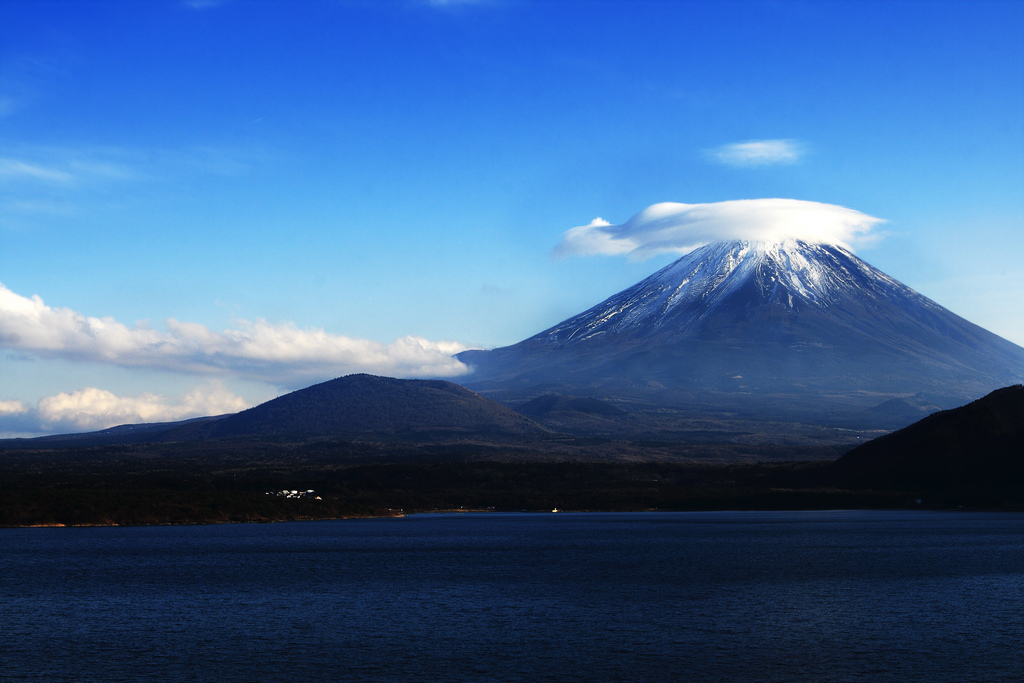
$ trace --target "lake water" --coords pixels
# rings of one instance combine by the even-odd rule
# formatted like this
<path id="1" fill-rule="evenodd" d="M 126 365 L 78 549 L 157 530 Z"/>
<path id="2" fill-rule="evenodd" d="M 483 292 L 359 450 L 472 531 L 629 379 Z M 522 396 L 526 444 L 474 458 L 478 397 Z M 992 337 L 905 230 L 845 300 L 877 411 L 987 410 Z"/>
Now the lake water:
<path id="1" fill-rule="evenodd" d="M 1024 513 L 838 511 L 593 514 L 462 514 L 266 525 L 57 529 L 0 529 L 0 680 L 9 681 L 788 681 L 1020 681 L 1024 675 Z"/>

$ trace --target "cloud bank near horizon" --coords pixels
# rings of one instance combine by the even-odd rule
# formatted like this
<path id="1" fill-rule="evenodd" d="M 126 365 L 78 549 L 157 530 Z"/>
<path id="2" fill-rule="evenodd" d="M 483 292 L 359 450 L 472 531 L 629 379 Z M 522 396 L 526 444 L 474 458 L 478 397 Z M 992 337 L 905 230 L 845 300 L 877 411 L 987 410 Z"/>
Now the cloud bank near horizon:
<path id="1" fill-rule="evenodd" d="M 19 400 L 0 400 L 0 417 L 4 416 L 17 415 L 28 411 L 28 409 Z"/>
<path id="2" fill-rule="evenodd" d="M 217 379 L 196 387 L 183 396 L 175 397 L 146 393 L 135 396 L 118 396 L 112 392 L 94 387 L 88 387 L 71 392 L 63 392 L 40 399 L 33 409 L 19 401 L 0 401 L 0 439 L 12 436 L 36 436 L 40 434 L 99 430 L 124 424 L 171 422 L 193 418 L 234 413 L 250 407 L 244 399 L 232 393 Z"/>
<path id="3" fill-rule="evenodd" d="M 23 297 L 0 284 L 0 347 L 38 356 L 104 363 L 122 367 L 168 370 L 180 373 L 253 379 L 292 389 L 346 374 L 361 372 L 407 378 L 420 377 L 454 377 L 467 373 L 470 369 L 452 356 L 468 347 L 452 341 L 432 341 L 416 336 L 406 336 L 388 344 L 333 334 L 317 328 L 302 329 L 291 323 L 274 324 L 263 320 L 237 322 L 237 328 L 216 332 L 200 324 L 167 319 L 164 331 L 141 326 L 130 327 L 111 318 L 89 317 L 70 309 L 48 307 L 39 296 Z"/>
<path id="4" fill-rule="evenodd" d="M 624 255 L 633 260 L 642 260 L 663 253 L 684 254 L 708 243 L 726 240 L 777 241 L 785 239 L 798 239 L 810 242 L 835 244 L 851 249 L 872 243 L 879 237 L 874 228 L 885 221 L 842 206 L 796 199 L 749 199 L 697 204 L 665 202 L 651 205 L 621 224 L 615 225 L 601 218 L 566 231 L 553 253 L 555 257 L 598 255 Z"/>
<path id="5" fill-rule="evenodd" d="M 245 400 L 235 395 L 218 382 L 212 382 L 206 386 L 197 387 L 183 397 L 175 399 L 160 395 L 149 394 L 127 397 L 118 396 L 111 392 L 93 387 L 47 397 L 40 400 L 37 409 L 38 418 L 42 425 L 51 429 L 65 427 L 72 427 L 84 430 L 98 430 L 122 424 L 166 422 L 238 412 L 249 407 Z"/>

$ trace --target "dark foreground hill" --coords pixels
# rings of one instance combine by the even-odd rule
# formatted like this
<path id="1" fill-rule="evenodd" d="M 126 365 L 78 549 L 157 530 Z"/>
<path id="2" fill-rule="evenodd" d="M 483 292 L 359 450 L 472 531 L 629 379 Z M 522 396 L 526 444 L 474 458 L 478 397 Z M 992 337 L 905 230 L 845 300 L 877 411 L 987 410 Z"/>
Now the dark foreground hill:
<path id="1" fill-rule="evenodd" d="M 1011 494 L 1018 497 L 1024 492 L 1024 386 L 1016 385 L 997 390 L 980 399 L 958 408 L 933 414 L 903 429 L 875 439 L 852 450 L 837 461 L 834 467 L 835 480 L 840 485 L 881 489 L 1003 494 Z"/>

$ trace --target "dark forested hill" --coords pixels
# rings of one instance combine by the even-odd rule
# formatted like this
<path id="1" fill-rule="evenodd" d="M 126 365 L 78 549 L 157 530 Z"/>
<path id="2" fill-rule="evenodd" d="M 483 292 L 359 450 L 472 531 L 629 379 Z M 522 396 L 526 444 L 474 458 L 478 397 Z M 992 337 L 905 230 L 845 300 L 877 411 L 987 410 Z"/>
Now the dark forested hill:
<path id="1" fill-rule="evenodd" d="M 980 399 L 959 408 L 935 413 L 905 428 L 870 441 L 852 450 L 837 461 L 834 468 L 840 484 L 870 486 L 877 489 L 967 491 L 1024 491 L 1024 386 L 1016 385 L 996 390 Z"/>
<path id="2" fill-rule="evenodd" d="M 361 374 L 356 374 L 332 380 L 287 394 L 209 425 L 207 436 L 214 438 L 247 436 L 308 438 L 353 436 L 366 434 L 426 436 L 432 433 L 506 435 L 522 435 L 545 432 L 544 428 L 518 413 L 458 385 L 441 380 L 405 380 Z"/>

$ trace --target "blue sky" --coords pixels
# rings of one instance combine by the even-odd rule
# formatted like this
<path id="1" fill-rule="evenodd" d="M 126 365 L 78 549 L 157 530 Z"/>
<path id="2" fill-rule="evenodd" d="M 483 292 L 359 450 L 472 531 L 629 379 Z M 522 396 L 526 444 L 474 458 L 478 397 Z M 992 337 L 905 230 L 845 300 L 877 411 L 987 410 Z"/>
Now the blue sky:
<path id="1" fill-rule="evenodd" d="M 1024 338 L 1024 2 L 574 2 L 570 0 L 383 0 L 68 2 L 4 0 L 0 8 L 0 435 L 76 430 L 237 410 L 311 383 L 358 370 L 399 376 L 458 375 L 452 351 L 512 344 L 602 300 L 671 261 L 672 252 L 641 258 L 560 250 L 565 232 L 599 218 L 618 227 L 649 205 L 780 198 L 836 205 L 882 220 L 855 250 L 861 257 L 946 307 L 1020 345 Z"/>

